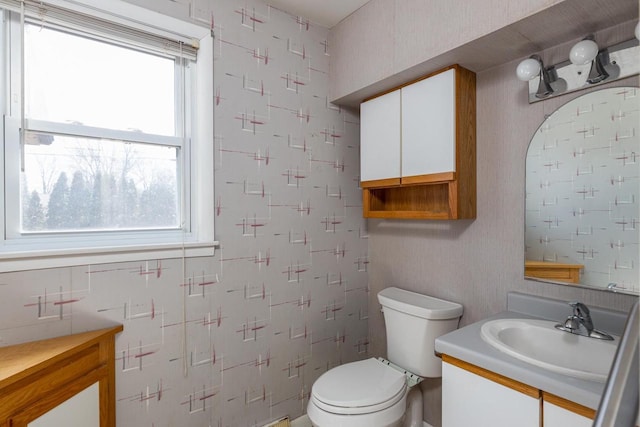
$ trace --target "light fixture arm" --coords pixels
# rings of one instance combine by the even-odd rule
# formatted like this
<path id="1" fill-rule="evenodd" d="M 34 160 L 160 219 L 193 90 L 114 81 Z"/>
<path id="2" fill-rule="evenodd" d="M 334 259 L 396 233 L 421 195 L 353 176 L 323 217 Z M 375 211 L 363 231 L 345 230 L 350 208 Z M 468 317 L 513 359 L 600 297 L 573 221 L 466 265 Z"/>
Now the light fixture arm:
<path id="1" fill-rule="evenodd" d="M 608 49 L 601 49 L 598 53 L 594 60 L 592 61 L 590 71 L 587 79 L 587 83 L 592 84 L 596 84 L 601 82 L 605 80 L 610 77 L 610 76 L 604 66 L 609 65 L 610 61 Z"/>
<path id="2" fill-rule="evenodd" d="M 539 62 L 540 66 L 540 71 L 538 89 L 535 95 L 539 99 L 545 98 L 554 93 L 554 89 L 552 88 L 551 84 L 557 80 L 557 75 L 553 66 L 549 67 L 545 67 L 542 59 L 539 55 L 535 54 L 529 57 Z"/>

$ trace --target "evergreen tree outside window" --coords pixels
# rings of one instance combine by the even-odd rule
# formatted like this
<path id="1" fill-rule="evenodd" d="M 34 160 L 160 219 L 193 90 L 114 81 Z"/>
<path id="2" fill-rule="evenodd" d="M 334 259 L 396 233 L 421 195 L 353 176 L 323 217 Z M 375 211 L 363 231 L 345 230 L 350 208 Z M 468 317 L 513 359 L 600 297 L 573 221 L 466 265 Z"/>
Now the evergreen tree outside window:
<path id="1" fill-rule="evenodd" d="M 25 210 L 25 215 L 23 220 L 29 229 L 36 230 L 40 230 L 44 228 L 45 222 L 45 218 L 44 209 L 41 202 L 39 194 L 37 191 L 33 191 L 29 200 L 29 202 Z"/>
<path id="2" fill-rule="evenodd" d="M 62 172 L 59 177 L 49 197 L 47 212 L 46 217 L 47 218 L 46 225 L 47 229 L 59 229 L 64 228 L 67 222 L 69 202 L 69 191 L 66 173 Z"/>

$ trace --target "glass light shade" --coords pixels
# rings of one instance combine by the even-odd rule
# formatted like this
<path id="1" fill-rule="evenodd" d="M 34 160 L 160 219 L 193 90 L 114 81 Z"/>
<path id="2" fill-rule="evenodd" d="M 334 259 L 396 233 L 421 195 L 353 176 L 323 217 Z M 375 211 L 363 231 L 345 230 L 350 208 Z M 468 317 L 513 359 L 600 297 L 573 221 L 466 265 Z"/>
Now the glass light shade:
<path id="1" fill-rule="evenodd" d="M 577 43 L 571 48 L 569 56 L 571 62 L 576 65 L 584 65 L 590 63 L 597 56 L 598 52 L 598 47 L 597 43 L 592 40 L 585 39 Z"/>
<path id="2" fill-rule="evenodd" d="M 540 71 L 540 62 L 532 58 L 529 58 L 522 61 L 518 66 L 516 71 L 518 79 L 524 81 L 528 81 L 535 77 L 539 75 Z"/>

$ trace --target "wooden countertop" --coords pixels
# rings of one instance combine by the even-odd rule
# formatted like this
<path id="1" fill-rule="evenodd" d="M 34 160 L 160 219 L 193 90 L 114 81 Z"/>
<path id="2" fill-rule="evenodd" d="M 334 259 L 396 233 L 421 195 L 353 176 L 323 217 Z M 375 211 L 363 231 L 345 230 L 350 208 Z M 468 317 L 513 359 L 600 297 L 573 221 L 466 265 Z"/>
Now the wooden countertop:
<path id="1" fill-rule="evenodd" d="M 122 331 L 124 326 L 120 325 L 109 328 L 54 338 L 4 347 L 0 347 L 0 389 L 7 387 L 39 371 L 47 368 L 66 358 L 69 352 L 75 352 L 95 345 L 106 336 L 113 335 Z"/>

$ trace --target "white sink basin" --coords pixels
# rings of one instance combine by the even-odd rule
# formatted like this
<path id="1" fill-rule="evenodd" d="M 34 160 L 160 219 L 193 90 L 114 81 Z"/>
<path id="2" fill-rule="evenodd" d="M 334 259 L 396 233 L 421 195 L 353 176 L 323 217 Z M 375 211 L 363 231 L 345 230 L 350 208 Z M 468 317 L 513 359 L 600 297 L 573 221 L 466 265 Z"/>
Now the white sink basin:
<path id="1" fill-rule="evenodd" d="M 531 319 L 498 319 L 483 324 L 481 328 L 481 336 L 489 344 L 498 350 L 518 359 L 545 369 L 562 374 L 587 380 L 605 382 L 609 372 L 619 340 L 618 336 L 612 341 L 601 340 L 577 335 L 555 329 L 554 325 L 559 322 Z"/>

